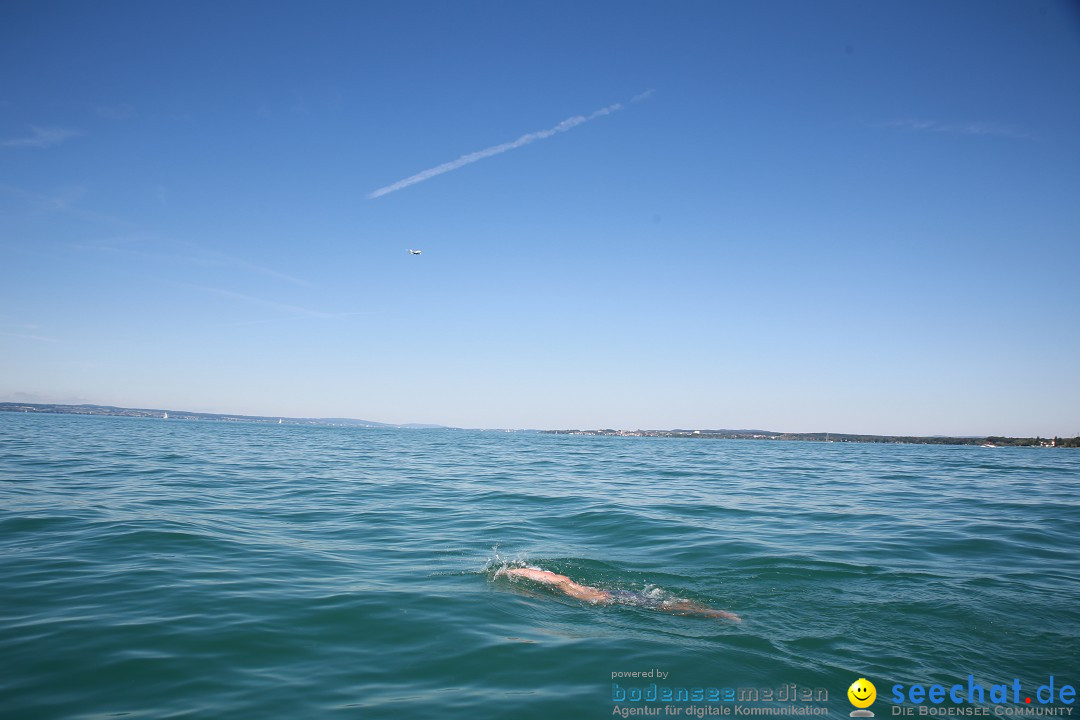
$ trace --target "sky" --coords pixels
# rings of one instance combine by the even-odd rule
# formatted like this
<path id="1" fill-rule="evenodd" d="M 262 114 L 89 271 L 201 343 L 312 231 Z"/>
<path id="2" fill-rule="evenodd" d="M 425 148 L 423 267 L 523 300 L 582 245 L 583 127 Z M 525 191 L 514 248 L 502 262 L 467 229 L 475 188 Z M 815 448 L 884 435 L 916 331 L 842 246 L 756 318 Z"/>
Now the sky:
<path id="1" fill-rule="evenodd" d="M 213 412 L 434 423 L 459 427 L 763 429 L 796 432 L 1047 436 L 1080 434 L 1080 8 L 1075 2 L 502 2 L 11 2 L 0 3 L 0 401 L 89 403 Z"/>

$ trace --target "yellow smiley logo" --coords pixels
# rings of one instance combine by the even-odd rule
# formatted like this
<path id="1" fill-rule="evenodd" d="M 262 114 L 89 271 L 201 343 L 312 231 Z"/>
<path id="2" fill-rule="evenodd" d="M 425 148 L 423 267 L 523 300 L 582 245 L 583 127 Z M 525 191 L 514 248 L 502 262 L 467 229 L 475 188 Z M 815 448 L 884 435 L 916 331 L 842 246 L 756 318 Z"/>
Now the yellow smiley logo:
<path id="1" fill-rule="evenodd" d="M 860 678 L 848 688 L 848 697 L 851 703 L 857 708 L 866 708 L 872 704 L 876 698 L 876 688 L 872 683 L 864 678 Z"/>

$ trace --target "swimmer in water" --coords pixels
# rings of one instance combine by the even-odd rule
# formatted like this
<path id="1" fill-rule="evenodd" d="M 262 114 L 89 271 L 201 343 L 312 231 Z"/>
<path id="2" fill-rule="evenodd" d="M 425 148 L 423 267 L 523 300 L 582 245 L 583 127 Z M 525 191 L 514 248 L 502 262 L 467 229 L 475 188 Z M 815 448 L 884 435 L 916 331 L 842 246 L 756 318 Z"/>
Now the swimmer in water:
<path id="1" fill-rule="evenodd" d="M 513 578 L 525 578 L 558 589 L 568 596 L 594 604 L 635 604 L 680 615 L 691 615 L 710 618 L 721 618 L 741 623 L 741 618 L 734 613 L 714 609 L 688 600 L 661 601 L 636 592 L 621 590 L 607 591 L 576 583 L 567 576 L 548 571 L 529 568 L 503 568 L 496 572 L 496 578 L 503 575 Z"/>

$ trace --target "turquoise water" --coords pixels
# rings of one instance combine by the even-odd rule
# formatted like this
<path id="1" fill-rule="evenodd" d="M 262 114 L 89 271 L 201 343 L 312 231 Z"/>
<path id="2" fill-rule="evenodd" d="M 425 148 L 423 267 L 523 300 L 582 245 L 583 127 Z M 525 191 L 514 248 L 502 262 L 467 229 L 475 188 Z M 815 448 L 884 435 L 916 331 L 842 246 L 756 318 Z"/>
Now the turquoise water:
<path id="1" fill-rule="evenodd" d="M 862 676 L 878 685 L 877 717 L 889 715 L 892 684 L 1020 681 L 1026 691 L 1046 682 L 1080 684 L 1080 451 L 1061 450 L 562 436 L 439 430 L 410 431 L 2 413 L 0 422 L 0 714 L 6 718 L 204 717 L 611 718 L 613 673 L 662 669 L 670 686 L 826 687 L 832 716 L 848 716 L 847 686 Z M 690 599 L 741 614 L 743 623 L 675 616 L 635 606 L 593 606 L 494 574 L 509 562 L 553 570 L 595 586 Z"/>

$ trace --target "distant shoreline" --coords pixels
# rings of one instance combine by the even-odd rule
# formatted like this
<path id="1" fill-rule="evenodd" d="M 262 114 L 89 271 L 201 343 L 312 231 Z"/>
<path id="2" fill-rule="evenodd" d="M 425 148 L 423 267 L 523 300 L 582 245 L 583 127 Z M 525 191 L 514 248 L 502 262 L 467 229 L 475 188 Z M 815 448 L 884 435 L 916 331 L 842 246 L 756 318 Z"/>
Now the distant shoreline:
<path id="1" fill-rule="evenodd" d="M 446 426 L 425 424 L 393 424 L 347 418 L 294 418 L 282 416 L 254 416 L 238 414 L 207 413 L 168 409 L 129 408 L 86 404 L 79 405 L 30 403 L 0 402 L 0 412 L 21 412 L 47 414 L 60 414 L 152 418 L 174 420 L 197 420 L 231 422 L 251 422 L 275 424 L 338 426 L 373 428 L 440 429 Z"/>
<path id="2" fill-rule="evenodd" d="M 542 434 L 593 436 L 681 438 L 692 439 L 724 439 L 858 443 L 957 445 L 997 447 L 1057 447 L 1080 448 L 1080 438 L 1003 437 L 893 436 L 835 433 L 788 433 L 763 430 L 620 430 L 611 429 L 572 430 L 522 430 L 506 432 L 538 432 Z M 441 425 L 427 424 L 392 424 L 348 418 L 296 418 L 281 416 L 255 416 L 236 414 L 205 413 L 179 410 L 132 408 L 86 404 L 79 405 L 34 403 L 0 402 L 0 412 L 24 412 L 31 413 L 129 417 L 176 420 L 197 420 L 227 422 L 253 422 L 257 423 L 372 428 L 425 429 L 461 429 Z"/>
<path id="3" fill-rule="evenodd" d="M 652 437 L 698 439 L 723 439 L 860 443 L 915 444 L 942 445 L 960 445 L 994 447 L 1061 447 L 1080 448 L 1080 436 L 1073 438 L 1029 438 L 996 436 L 976 437 L 920 436 L 888 436 L 836 433 L 787 433 L 758 430 L 704 430 L 700 431 L 680 430 L 624 430 L 604 429 L 600 430 L 546 430 L 541 432 L 547 434 L 631 437 Z"/>

